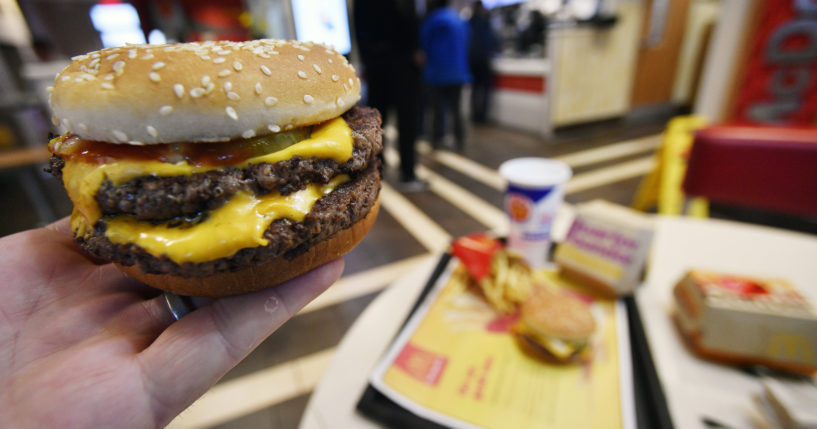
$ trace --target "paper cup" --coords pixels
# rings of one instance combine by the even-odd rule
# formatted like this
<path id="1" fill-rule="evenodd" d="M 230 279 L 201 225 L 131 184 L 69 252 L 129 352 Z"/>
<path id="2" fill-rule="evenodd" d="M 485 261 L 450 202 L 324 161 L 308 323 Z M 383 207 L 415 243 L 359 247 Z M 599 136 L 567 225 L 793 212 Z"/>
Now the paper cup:
<path id="1" fill-rule="evenodd" d="M 509 218 L 508 246 L 524 255 L 529 264 L 536 269 L 546 265 L 548 252 L 551 240 L 551 228 L 557 211 L 563 200 L 565 183 L 572 177 L 572 169 L 564 162 L 541 158 L 518 158 L 503 163 L 499 170 L 501 176 L 506 179 L 507 183 L 504 205 Z"/>

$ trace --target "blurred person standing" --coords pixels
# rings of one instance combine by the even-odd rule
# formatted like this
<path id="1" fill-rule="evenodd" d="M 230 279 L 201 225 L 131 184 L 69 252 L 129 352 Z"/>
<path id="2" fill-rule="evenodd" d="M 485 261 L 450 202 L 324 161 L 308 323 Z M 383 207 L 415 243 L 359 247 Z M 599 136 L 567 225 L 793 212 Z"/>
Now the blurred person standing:
<path id="1" fill-rule="evenodd" d="M 429 86 L 430 100 L 432 108 L 432 120 L 431 141 L 433 148 L 438 148 L 444 134 L 445 114 L 448 110 L 452 119 L 457 148 L 462 151 L 465 139 L 460 100 L 463 84 L 471 82 L 471 76 L 468 66 L 468 53 L 469 33 L 468 24 L 450 7 L 448 0 L 428 0 L 428 14 L 422 24 L 420 32 L 420 42 L 426 57 L 423 76 L 425 83 Z"/>
<path id="2" fill-rule="evenodd" d="M 490 15 L 483 5 L 481 1 L 476 1 L 473 6 L 473 13 L 469 23 L 471 37 L 469 47 L 469 64 L 473 79 L 471 97 L 471 118 L 473 122 L 483 124 L 487 122 L 494 77 L 492 67 L 492 60 L 495 54 L 499 52 L 499 42 L 490 21 Z"/>
<path id="3" fill-rule="evenodd" d="M 363 75 L 368 85 L 368 104 L 381 112 L 385 123 L 394 117 L 389 113 L 392 108 L 397 112 L 398 132 L 398 148 L 400 156 L 400 179 L 403 191 L 418 190 L 424 188 L 424 183 L 415 177 L 416 151 L 415 146 L 418 134 L 419 122 L 419 102 L 422 53 L 419 48 L 419 23 L 413 0 L 355 0 L 353 11 L 355 31 L 364 71 Z"/>

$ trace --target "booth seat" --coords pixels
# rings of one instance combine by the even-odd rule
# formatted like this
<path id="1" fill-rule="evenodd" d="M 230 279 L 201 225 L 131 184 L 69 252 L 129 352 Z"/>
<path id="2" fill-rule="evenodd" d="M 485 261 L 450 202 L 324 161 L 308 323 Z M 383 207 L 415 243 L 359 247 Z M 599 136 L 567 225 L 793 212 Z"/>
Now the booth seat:
<path id="1" fill-rule="evenodd" d="M 683 188 L 687 196 L 705 198 L 712 202 L 741 206 L 807 217 L 817 217 L 817 128 L 758 127 L 734 125 L 716 125 L 696 131 L 688 162 Z"/>

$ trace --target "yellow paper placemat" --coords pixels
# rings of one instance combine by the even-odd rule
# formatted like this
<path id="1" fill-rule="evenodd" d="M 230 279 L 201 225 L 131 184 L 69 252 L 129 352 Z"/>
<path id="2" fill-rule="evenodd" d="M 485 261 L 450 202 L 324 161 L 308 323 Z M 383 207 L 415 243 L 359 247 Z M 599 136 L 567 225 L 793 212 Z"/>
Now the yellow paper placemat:
<path id="1" fill-rule="evenodd" d="M 550 281 L 589 302 L 597 323 L 597 329 L 591 340 L 592 360 L 576 365 L 557 365 L 545 363 L 525 355 L 508 330 L 517 316 L 498 315 L 478 296 L 451 281 L 451 267 L 457 263 L 454 258 L 423 304 L 410 320 L 373 375 L 372 384 L 397 403 L 422 417 L 454 427 L 517 428 L 626 428 L 624 408 L 632 406 L 630 367 L 625 308 L 614 301 L 599 300 L 574 288 L 552 272 L 545 273 Z"/>

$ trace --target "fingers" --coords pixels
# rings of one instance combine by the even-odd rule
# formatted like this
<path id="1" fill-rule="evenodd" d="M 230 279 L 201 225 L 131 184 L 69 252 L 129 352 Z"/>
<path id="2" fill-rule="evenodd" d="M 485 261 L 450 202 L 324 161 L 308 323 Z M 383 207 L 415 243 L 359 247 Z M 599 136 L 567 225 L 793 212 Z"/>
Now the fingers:
<path id="1" fill-rule="evenodd" d="M 304 306 L 335 282 L 343 270 L 343 260 L 338 259 L 299 277 L 275 287 L 248 294 L 216 300 L 212 304 L 199 309 L 173 324 L 138 357 L 146 379 L 146 387 L 154 400 L 158 423 L 166 424 L 170 418 L 181 411 L 204 392 L 267 337 Z"/>
<path id="2" fill-rule="evenodd" d="M 70 217 L 64 217 L 46 226 L 45 229 L 64 236 L 72 236 L 73 234 L 71 230 L 70 223 Z"/>

